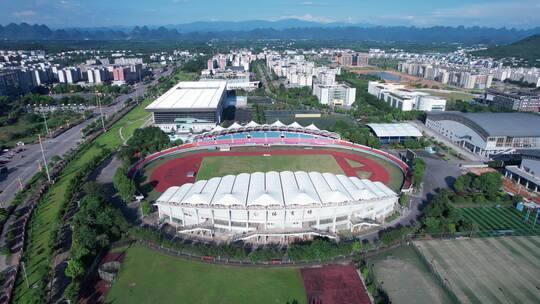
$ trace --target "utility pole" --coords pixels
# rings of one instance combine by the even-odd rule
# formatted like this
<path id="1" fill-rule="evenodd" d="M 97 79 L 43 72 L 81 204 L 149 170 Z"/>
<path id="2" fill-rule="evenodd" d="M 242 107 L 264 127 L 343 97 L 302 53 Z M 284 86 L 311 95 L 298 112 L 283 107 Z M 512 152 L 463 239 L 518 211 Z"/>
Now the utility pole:
<path id="1" fill-rule="evenodd" d="M 43 111 L 42 114 L 43 114 L 44 122 L 46 130 L 46 134 L 49 135 L 50 135 L 50 134 L 47 122 L 45 111 Z"/>
<path id="2" fill-rule="evenodd" d="M 29 288 L 29 285 L 27 275 L 26 269 L 25 267 L 25 263 L 23 262 L 21 262 L 21 265 L 24 273 L 26 285 L 27 285 L 27 288 Z"/>
<path id="3" fill-rule="evenodd" d="M 99 92 L 95 91 L 95 93 L 99 109 L 100 113 L 101 122 L 103 131 L 105 132 L 106 131 L 104 122 L 103 113 L 100 100 L 98 95 L 97 93 Z"/>
<path id="4" fill-rule="evenodd" d="M 46 159 L 44 152 L 43 146 L 41 138 L 41 137 L 38 133 L 38 137 L 41 150 L 43 160 L 46 173 L 49 184 L 51 181 L 51 180 L 50 176 Z"/>

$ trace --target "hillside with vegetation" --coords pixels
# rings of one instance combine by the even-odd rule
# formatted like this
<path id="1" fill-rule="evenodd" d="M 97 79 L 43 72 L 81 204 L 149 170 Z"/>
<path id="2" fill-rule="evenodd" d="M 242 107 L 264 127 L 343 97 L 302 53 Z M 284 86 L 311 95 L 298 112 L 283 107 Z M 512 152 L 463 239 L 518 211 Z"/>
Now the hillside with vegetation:
<path id="1" fill-rule="evenodd" d="M 527 61 L 530 65 L 535 66 L 540 66 L 540 34 L 537 34 L 518 41 L 508 45 L 499 46 L 480 51 L 475 54 L 482 56 L 487 56 L 495 58 L 510 58 L 508 57 L 522 58 Z"/>

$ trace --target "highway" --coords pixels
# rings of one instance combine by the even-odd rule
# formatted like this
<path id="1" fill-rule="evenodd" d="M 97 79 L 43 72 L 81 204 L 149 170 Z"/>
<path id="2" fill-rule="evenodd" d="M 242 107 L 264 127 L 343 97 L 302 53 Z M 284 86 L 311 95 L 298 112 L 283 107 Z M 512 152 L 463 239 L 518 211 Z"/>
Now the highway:
<path id="1" fill-rule="evenodd" d="M 29 144 L 25 146 L 25 151 L 16 154 L 7 165 L 8 169 L 8 174 L 2 176 L 0 182 L 0 207 L 7 207 L 20 187 L 19 180 L 24 184 L 38 171 L 38 162 L 43 164 L 43 158 L 40 149 L 39 144 Z M 82 129 L 95 120 L 99 119 L 99 109 L 96 109 L 94 118 L 85 121 L 73 127 L 55 138 L 48 138 L 43 141 L 45 156 L 48 162 L 55 155 L 62 156 L 71 149 L 75 149 L 82 140 Z M 154 72 L 154 80 L 147 84 L 140 83 L 135 85 L 133 91 L 127 94 L 117 97 L 111 105 L 103 108 L 103 114 L 105 118 L 110 116 L 122 109 L 127 99 L 139 96 L 144 96 L 147 87 L 157 84 L 158 77 L 169 75 L 173 69 L 164 71 L 160 69 Z"/>

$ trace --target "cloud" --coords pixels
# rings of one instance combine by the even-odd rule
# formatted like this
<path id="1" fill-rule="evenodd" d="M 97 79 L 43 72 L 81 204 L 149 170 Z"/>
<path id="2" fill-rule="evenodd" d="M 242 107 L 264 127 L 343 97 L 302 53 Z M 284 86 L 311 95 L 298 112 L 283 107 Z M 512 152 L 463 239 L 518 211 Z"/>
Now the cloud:
<path id="1" fill-rule="evenodd" d="M 38 14 L 35 11 L 31 10 L 21 10 L 23 11 L 19 11 L 13 12 L 13 15 L 18 18 L 23 18 L 36 16 Z"/>
<path id="2" fill-rule="evenodd" d="M 518 0 L 514 1 L 502 1 L 486 3 L 480 3 L 457 6 L 450 8 L 430 10 L 413 14 L 388 14 L 373 18 L 380 23 L 387 24 L 394 24 L 422 26 L 445 25 L 455 26 L 457 25 L 474 26 L 513 27 L 524 27 L 539 26 L 538 17 L 540 14 L 540 6 L 536 0 Z"/>
<path id="3" fill-rule="evenodd" d="M 328 3 L 321 2 L 305 1 L 303 1 L 298 4 L 304 6 L 317 7 L 323 7 L 331 5 Z"/>
<path id="4" fill-rule="evenodd" d="M 297 19 L 305 21 L 317 22 L 322 23 L 330 23 L 334 21 L 330 18 L 325 16 L 317 16 L 309 14 L 306 14 L 302 15 L 294 15 L 284 16 L 278 19 L 278 20 L 287 19 Z"/>

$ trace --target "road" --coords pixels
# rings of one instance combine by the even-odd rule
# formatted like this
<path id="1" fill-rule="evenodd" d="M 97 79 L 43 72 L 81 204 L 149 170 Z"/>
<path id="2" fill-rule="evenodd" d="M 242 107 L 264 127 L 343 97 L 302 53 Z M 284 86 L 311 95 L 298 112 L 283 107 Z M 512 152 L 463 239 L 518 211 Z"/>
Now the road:
<path id="1" fill-rule="evenodd" d="M 26 150 L 15 155 L 7 165 L 9 169 L 8 174 L 3 176 L 0 182 L 0 190 L 4 190 L 0 193 L 0 206 L 5 208 L 14 197 L 20 186 L 19 179 L 24 185 L 38 170 L 38 162 L 43 164 L 43 158 L 38 144 L 25 145 Z M 82 140 L 82 130 L 95 119 L 99 119 L 99 110 L 96 108 L 96 118 L 85 121 L 73 127 L 55 138 L 43 140 L 45 158 L 50 161 L 51 157 L 55 155 L 62 156 L 71 149 L 75 149 Z M 122 109 L 127 99 L 139 96 L 144 96 L 147 87 L 157 84 L 158 77 L 169 75 L 173 69 L 169 69 L 164 72 L 160 69 L 155 72 L 153 81 L 147 84 L 140 83 L 134 86 L 134 90 L 130 93 L 117 97 L 113 103 L 107 107 L 103 107 L 103 114 L 105 118 L 110 116 Z"/>
<path id="2" fill-rule="evenodd" d="M 441 188 L 451 188 L 456 178 L 461 175 L 460 167 L 454 162 L 443 160 L 437 156 L 423 151 L 418 151 L 417 156 L 424 160 L 426 166 L 423 181 L 421 193 L 413 194 L 409 195 L 410 199 L 410 209 L 406 211 L 403 215 L 389 223 L 384 223 L 384 228 L 404 226 L 408 225 L 418 219 L 422 213 L 421 209 L 423 205 L 427 204 L 434 194 L 436 189 Z M 378 230 L 359 236 L 358 239 L 363 240 L 372 241 L 378 238 L 380 230 Z"/>

